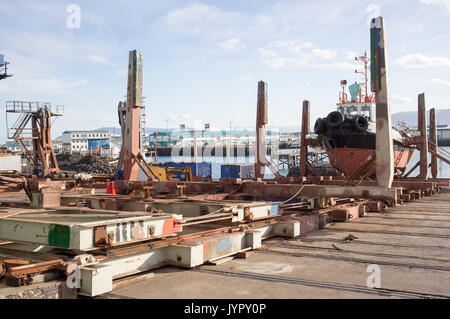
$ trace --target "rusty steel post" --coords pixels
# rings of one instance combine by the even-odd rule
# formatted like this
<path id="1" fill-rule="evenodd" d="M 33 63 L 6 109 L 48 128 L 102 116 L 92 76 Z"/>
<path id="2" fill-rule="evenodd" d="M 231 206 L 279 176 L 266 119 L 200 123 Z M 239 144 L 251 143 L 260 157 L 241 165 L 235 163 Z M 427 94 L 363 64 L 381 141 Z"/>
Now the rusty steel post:
<path id="1" fill-rule="evenodd" d="M 385 27 L 383 18 L 381 16 L 372 20 L 371 31 L 371 71 L 372 79 L 371 83 L 372 89 L 376 94 L 376 175 L 379 186 L 391 187 L 394 174 L 394 160 L 391 115 L 388 97 L 389 96 L 388 73 L 386 50 Z"/>
<path id="2" fill-rule="evenodd" d="M 60 170 L 56 158 L 52 143 L 51 134 L 51 126 L 52 122 L 51 120 L 52 112 L 46 107 L 40 109 L 35 113 L 33 113 L 32 120 L 33 149 L 33 154 L 34 160 L 33 160 L 35 171 L 42 167 L 42 176 L 46 177 L 52 173 L 55 174 L 60 174 Z"/>
<path id="3" fill-rule="evenodd" d="M 142 94 L 143 62 L 143 54 L 137 50 L 129 51 L 128 81 L 127 96 L 127 102 L 124 111 L 126 112 L 124 120 L 125 128 L 121 131 L 125 134 L 122 136 L 123 144 L 121 151 L 121 155 L 123 164 L 123 179 L 128 180 L 137 180 L 137 177 L 139 169 L 136 158 L 140 151 L 141 139 L 140 120 L 140 111 L 143 104 Z"/>
<path id="4" fill-rule="evenodd" d="M 310 102 L 304 99 L 302 109 L 302 125 L 301 129 L 300 148 L 300 169 L 299 178 L 306 176 L 307 168 L 308 152 L 307 135 L 309 134 L 310 124 Z"/>
<path id="5" fill-rule="evenodd" d="M 421 140 L 420 147 L 420 172 L 418 177 L 422 179 L 427 179 L 428 171 L 428 143 L 427 132 L 426 117 L 425 98 L 424 93 L 418 94 L 418 129 L 420 133 Z"/>
<path id="6" fill-rule="evenodd" d="M 256 140 L 255 169 L 255 178 L 263 178 L 264 174 L 266 159 L 266 145 L 265 138 L 266 136 L 265 127 L 268 122 L 268 112 L 267 89 L 267 83 L 263 81 L 259 81 L 258 84 L 257 107 L 256 120 Z"/>
<path id="7" fill-rule="evenodd" d="M 437 152 L 438 145 L 437 144 L 437 134 L 436 119 L 435 108 L 431 108 L 430 111 L 430 137 L 432 145 L 431 145 L 433 149 Z M 436 156 L 432 153 L 431 154 L 431 173 L 433 178 L 437 178 L 438 172 L 438 160 Z"/>

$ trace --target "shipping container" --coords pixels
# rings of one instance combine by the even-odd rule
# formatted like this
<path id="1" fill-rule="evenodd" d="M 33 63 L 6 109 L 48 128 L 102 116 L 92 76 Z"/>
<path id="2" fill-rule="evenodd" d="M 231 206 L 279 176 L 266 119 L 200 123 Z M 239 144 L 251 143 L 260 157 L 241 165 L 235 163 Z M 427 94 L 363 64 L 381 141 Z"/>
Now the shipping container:
<path id="1" fill-rule="evenodd" d="M 191 169 L 192 176 L 197 176 L 205 178 L 212 175 L 212 167 L 211 163 L 205 162 L 194 163 L 192 162 L 169 162 L 169 167 L 179 168 L 183 168 L 187 166 L 189 166 Z M 175 178 L 184 180 L 186 179 L 185 174 L 176 172 L 174 172 L 174 176 Z"/>
<path id="2" fill-rule="evenodd" d="M 221 178 L 254 178 L 254 165 L 252 164 L 230 164 L 226 165 L 221 165 Z"/>

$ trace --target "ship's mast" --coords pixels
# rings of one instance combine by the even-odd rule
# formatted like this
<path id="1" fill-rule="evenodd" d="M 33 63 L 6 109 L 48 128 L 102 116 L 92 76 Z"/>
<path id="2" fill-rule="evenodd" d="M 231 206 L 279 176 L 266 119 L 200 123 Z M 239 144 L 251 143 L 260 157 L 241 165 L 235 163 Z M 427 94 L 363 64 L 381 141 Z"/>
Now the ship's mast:
<path id="1" fill-rule="evenodd" d="M 368 65 L 370 60 L 367 56 L 366 51 L 365 51 L 363 56 L 355 57 L 355 61 L 362 61 L 364 64 L 364 72 L 361 72 L 357 70 L 355 70 L 355 73 L 363 74 L 364 76 L 364 85 L 363 83 L 359 83 L 365 88 L 364 102 L 369 102 L 370 99 L 368 95 Z"/>

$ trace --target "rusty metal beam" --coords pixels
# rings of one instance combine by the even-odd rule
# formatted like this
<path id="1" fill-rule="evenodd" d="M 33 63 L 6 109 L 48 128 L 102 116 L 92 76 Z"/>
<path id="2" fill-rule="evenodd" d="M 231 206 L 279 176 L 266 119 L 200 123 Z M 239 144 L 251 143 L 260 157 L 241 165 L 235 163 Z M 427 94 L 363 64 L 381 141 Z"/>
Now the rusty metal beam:
<path id="1" fill-rule="evenodd" d="M 120 124 L 122 129 L 122 145 L 119 162 L 118 170 L 123 170 L 123 179 L 128 180 L 137 180 L 139 166 L 136 161 L 136 157 L 140 151 L 141 145 L 140 110 L 143 105 L 142 92 L 143 66 L 143 56 L 141 52 L 134 50 L 129 52 L 128 79 L 127 100 L 126 104 L 121 102 L 118 107 Z"/>
<path id="2" fill-rule="evenodd" d="M 417 178 L 423 179 L 427 179 L 428 175 L 428 145 L 427 132 L 426 117 L 425 98 L 424 93 L 418 94 L 418 129 L 420 133 L 421 141 L 420 146 L 419 144 L 420 150 L 420 172 Z"/>
<path id="3" fill-rule="evenodd" d="M 259 81 L 258 84 L 257 102 L 256 125 L 256 142 L 255 167 L 255 178 L 263 178 L 264 174 L 266 159 L 266 136 L 265 127 L 268 122 L 268 112 L 267 89 L 267 83 L 263 81 Z"/>
<path id="4" fill-rule="evenodd" d="M 310 163 L 308 162 L 310 161 L 306 160 L 306 164 L 316 176 L 320 176 L 320 175 L 316 168 Z"/>
<path id="5" fill-rule="evenodd" d="M 46 271 L 57 268 L 63 265 L 64 261 L 61 259 L 56 259 L 56 260 L 41 262 L 22 266 L 18 266 L 10 268 L 7 272 L 7 275 L 11 276 L 15 278 L 24 278 L 28 275 L 34 274 Z"/>
<path id="6" fill-rule="evenodd" d="M 406 174 L 401 177 L 404 178 L 405 178 L 409 176 L 420 164 L 419 160 Z"/>
<path id="7" fill-rule="evenodd" d="M 267 185 L 256 183 L 247 183 L 242 186 L 241 191 L 242 194 L 255 196 L 263 198 L 285 197 L 289 198 L 295 195 L 298 197 L 331 197 L 360 198 L 391 201 L 396 204 L 397 200 L 397 189 L 374 186 L 341 186 L 319 185 L 280 184 L 275 184 Z"/>
<path id="8" fill-rule="evenodd" d="M 392 187 L 399 187 L 403 188 L 407 190 L 423 190 L 434 189 L 438 186 L 448 186 L 450 182 L 434 182 L 430 181 L 412 180 L 408 180 L 404 181 L 400 180 L 394 180 L 392 183 Z M 342 185 L 342 181 L 328 180 L 320 181 L 320 185 Z M 376 181 L 363 181 L 357 185 L 360 186 L 376 186 L 378 185 Z"/>
<path id="9" fill-rule="evenodd" d="M 231 192 L 235 191 L 238 185 L 239 191 L 234 192 L 235 195 L 252 196 L 263 199 L 278 198 L 289 198 L 296 194 L 299 197 L 331 197 L 362 198 L 380 200 L 387 200 L 397 202 L 397 189 L 374 186 L 341 186 L 298 184 L 273 184 L 253 182 L 248 182 L 237 185 L 232 182 L 228 185 L 220 182 L 213 183 L 197 182 L 178 182 L 174 181 L 164 182 L 155 182 L 149 181 L 145 182 L 131 181 L 115 181 L 115 188 L 129 190 L 127 191 L 143 189 L 146 186 L 153 186 L 155 191 L 159 192 L 166 193 L 178 185 L 184 185 L 184 194 L 218 193 Z M 303 190 L 299 191 L 303 186 Z"/>
<path id="10" fill-rule="evenodd" d="M 371 33 L 371 48 L 372 70 L 372 90 L 376 95 L 376 174 L 379 186 L 387 187 L 391 187 L 394 175 L 394 158 L 393 149 L 392 128 L 390 108 L 388 97 L 389 95 L 387 58 L 386 53 L 386 43 L 385 26 L 383 18 L 381 16 L 372 20 Z"/>
<path id="11" fill-rule="evenodd" d="M 375 161 L 374 154 L 371 153 L 367 158 L 360 166 L 355 172 L 354 172 L 344 181 L 344 185 L 351 185 L 355 179 L 361 175 L 361 173 L 371 166 L 374 162 Z"/>
<path id="12" fill-rule="evenodd" d="M 449 159 L 442 156 L 435 151 L 433 149 L 431 152 L 432 155 L 448 164 L 449 165 L 450 165 L 450 161 Z"/>
<path id="13" fill-rule="evenodd" d="M 430 135 L 431 143 L 434 148 L 437 148 L 437 134 L 436 119 L 435 108 L 431 108 L 430 111 Z M 437 178 L 438 172 L 438 158 L 433 154 L 431 154 L 431 173 L 433 178 Z"/>
<path id="14" fill-rule="evenodd" d="M 301 128 L 300 147 L 300 171 L 299 175 L 301 179 L 301 177 L 306 176 L 307 168 L 308 149 L 307 138 L 308 133 L 309 135 L 310 123 L 310 102 L 304 99 L 302 109 L 302 124 Z"/>

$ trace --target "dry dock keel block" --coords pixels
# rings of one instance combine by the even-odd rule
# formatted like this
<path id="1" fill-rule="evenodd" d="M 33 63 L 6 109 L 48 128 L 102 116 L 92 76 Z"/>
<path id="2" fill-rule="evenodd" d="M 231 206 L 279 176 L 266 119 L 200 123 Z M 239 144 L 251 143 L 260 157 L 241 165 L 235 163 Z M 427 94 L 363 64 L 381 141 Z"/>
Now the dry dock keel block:
<path id="1" fill-rule="evenodd" d="M 90 250 L 98 248 L 131 243 L 170 235 L 183 230 L 179 223 L 181 216 L 173 214 L 163 214 L 143 215 L 128 213 L 123 215 L 119 212 L 101 210 L 79 209 L 71 209 L 58 208 L 58 210 L 37 210 L 6 216 L 0 218 L 0 239 L 52 246 L 67 249 Z"/>
<path id="2" fill-rule="evenodd" d="M 121 249 L 115 254 L 113 249 L 108 257 L 90 265 L 85 265 L 80 268 L 81 282 L 80 294 L 94 296 L 108 292 L 113 289 L 113 280 L 166 265 L 172 265 L 191 268 L 244 251 L 260 248 L 262 239 L 268 238 L 273 236 L 296 237 L 300 235 L 300 221 L 280 221 L 275 223 L 259 225 L 250 229 L 227 233 L 213 234 L 185 240 L 181 243 L 153 249 L 151 243 L 139 251 L 132 247 L 127 252 L 127 249 Z"/>

